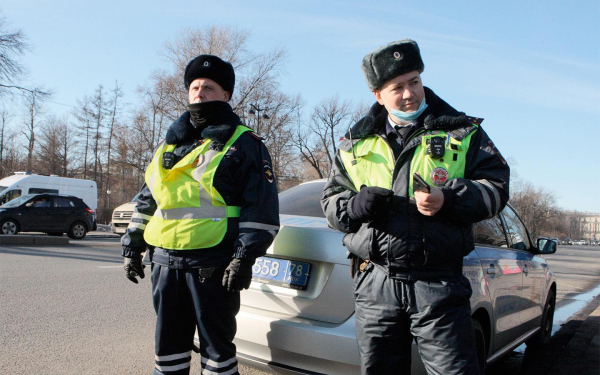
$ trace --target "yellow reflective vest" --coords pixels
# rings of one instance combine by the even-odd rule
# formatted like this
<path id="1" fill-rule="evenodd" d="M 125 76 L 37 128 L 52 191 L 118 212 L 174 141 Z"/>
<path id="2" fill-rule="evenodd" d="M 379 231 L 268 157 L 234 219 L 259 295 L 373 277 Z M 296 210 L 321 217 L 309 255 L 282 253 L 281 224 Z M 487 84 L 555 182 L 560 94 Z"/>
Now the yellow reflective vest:
<path id="1" fill-rule="evenodd" d="M 414 196 L 412 181 L 412 174 L 417 172 L 431 185 L 441 187 L 448 181 L 454 178 L 464 177 L 466 162 L 466 156 L 471 138 L 476 131 L 471 131 L 466 137 L 453 137 L 453 132 L 437 131 L 423 131 L 415 137 L 421 137 L 421 142 L 415 149 L 411 163 L 409 179 L 409 196 Z M 356 190 L 360 191 L 361 186 L 377 186 L 388 189 L 392 189 L 395 162 L 393 152 L 386 140 L 381 135 L 374 135 L 359 140 L 348 150 L 340 150 L 340 156 L 343 164 Z M 445 152 L 443 158 L 432 158 L 428 151 L 428 145 L 432 137 L 443 137 L 445 146 Z M 474 130 L 478 128 L 474 124 Z"/>
<path id="2" fill-rule="evenodd" d="M 236 206 L 227 206 L 222 196 L 215 188 L 213 182 L 216 170 L 227 151 L 239 136 L 250 129 L 240 124 L 221 150 L 210 149 L 211 140 L 207 139 L 175 164 L 172 169 L 164 169 L 162 163 L 164 153 L 173 151 L 177 146 L 164 143 L 158 148 L 145 174 L 145 181 L 157 205 L 157 209 L 145 228 L 144 239 L 147 243 L 156 247 L 175 250 L 186 250 L 208 248 L 218 245 L 223 239 L 227 230 L 228 218 L 240 216 L 240 208 Z"/>

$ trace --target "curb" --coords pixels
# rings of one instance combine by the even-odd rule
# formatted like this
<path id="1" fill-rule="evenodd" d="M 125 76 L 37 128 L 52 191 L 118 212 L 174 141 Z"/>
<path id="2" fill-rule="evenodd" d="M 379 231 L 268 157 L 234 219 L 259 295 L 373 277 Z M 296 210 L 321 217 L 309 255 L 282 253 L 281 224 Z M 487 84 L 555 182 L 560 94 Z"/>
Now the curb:
<path id="1" fill-rule="evenodd" d="M 48 245 L 52 246 L 61 245 L 67 245 L 70 243 L 68 237 L 39 236 L 31 235 L 2 235 L 0 238 L 0 245 Z"/>
<path id="2" fill-rule="evenodd" d="M 588 306 L 574 316 L 567 324 L 579 324 L 578 327 L 549 373 L 549 375 L 575 374 L 586 375 L 600 375 L 600 294 L 594 298 L 594 300 Z M 589 315 L 585 316 L 586 312 Z M 590 309 L 593 309 L 590 313 Z"/>

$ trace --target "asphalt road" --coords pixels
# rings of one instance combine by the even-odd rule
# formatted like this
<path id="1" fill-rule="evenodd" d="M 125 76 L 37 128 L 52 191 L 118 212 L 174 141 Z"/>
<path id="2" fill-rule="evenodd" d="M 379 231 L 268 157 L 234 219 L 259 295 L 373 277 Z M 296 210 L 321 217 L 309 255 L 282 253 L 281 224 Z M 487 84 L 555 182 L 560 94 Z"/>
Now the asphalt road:
<path id="1" fill-rule="evenodd" d="M 0 346 L 2 350 L 0 357 L 0 373 L 7 374 L 151 374 L 154 362 L 153 339 L 155 317 L 151 300 L 150 283 L 148 277 L 136 286 L 124 278 L 118 238 L 94 238 L 89 236 L 82 241 L 72 241 L 67 247 L 32 247 L 0 246 Z M 557 311 L 555 321 L 560 324 L 591 300 L 600 282 L 600 247 L 582 246 L 560 246 L 558 253 L 547 258 L 559 281 Z M 521 348 L 490 368 L 489 374 L 522 373 L 533 373 L 528 357 L 534 356 Z M 192 374 L 200 374 L 199 357 L 193 353 Z M 240 367 L 240 373 L 257 375 L 265 373 Z"/>

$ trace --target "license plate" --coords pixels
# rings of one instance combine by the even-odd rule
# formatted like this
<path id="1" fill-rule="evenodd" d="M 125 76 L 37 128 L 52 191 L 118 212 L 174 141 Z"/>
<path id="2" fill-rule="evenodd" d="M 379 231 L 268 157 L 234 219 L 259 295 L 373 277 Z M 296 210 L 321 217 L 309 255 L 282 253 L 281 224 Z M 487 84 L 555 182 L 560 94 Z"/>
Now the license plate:
<path id="1" fill-rule="evenodd" d="M 295 289 L 304 290 L 307 286 L 310 269 L 310 263 L 281 259 L 266 257 L 258 257 L 252 269 L 253 275 L 252 280 L 258 282 Z"/>

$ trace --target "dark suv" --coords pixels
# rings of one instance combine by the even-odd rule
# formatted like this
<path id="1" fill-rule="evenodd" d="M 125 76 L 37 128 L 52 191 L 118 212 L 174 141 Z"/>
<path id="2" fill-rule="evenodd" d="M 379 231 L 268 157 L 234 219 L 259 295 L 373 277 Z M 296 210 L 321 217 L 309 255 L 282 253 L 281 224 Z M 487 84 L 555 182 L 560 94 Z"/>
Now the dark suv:
<path id="1" fill-rule="evenodd" d="M 0 206 L 0 234 L 11 235 L 20 232 L 44 232 L 49 235 L 60 236 L 66 232 L 71 239 L 83 239 L 89 230 L 95 230 L 96 226 L 91 209 L 79 198 L 72 196 L 53 194 L 27 194 Z"/>

